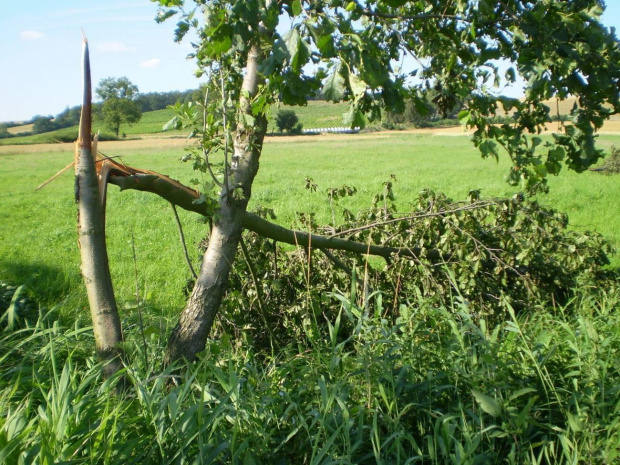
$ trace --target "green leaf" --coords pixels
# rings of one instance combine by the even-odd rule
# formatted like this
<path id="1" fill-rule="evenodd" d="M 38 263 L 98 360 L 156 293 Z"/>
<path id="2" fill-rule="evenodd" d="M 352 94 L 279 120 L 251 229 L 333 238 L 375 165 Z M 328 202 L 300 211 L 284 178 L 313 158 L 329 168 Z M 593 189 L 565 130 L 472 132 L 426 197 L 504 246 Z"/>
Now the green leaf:
<path id="1" fill-rule="evenodd" d="M 579 419 L 575 416 L 569 412 L 566 412 L 568 423 L 570 427 L 574 432 L 578 432 L 582 431 L 583 428 Z"/>
<path id="2" fill-rule="evenodd" d="M 243 465 L 256 465 L 256 463 L 252 455 L 249 451 L 246 451 L 243 462 Z"/>
<path id="3" fill-rule="evenodd" d="M 365 50 L 362 53 L 362 60 L 361 75 L 366 83 L 373 89 L 384 85 L 388 79 L 388 75 L 389 67 L 385 66 L 377 56 Z"/>
<path id="4" fill-rule="evenodd" d="M 245 127 L 253 127 L 256 121 L 255 117 L 251 115 L 243 113 L 241 116 L 242 116 L 243 122 Z"/>
<path id="5" fill-rule="evenodd" d="M 471 390 L 472 394 L 475 398 L 484 412 L 494 417 L 498 417 L 502 412 L 502 408 L 500 404 L 494 398 L 475 390 Z"/>
<path id="6" fill-rule="evenodd" d="M 294 71 L 298 73 L 306 62 L 309 55 L 308 45 L 303 41 L 297 29 L 293 28 L 282 37 L 284 49 L 287 56 L 289 65 Z"/>
<path id="7" fill-rule="evenodd" d="M 498 147 L 496 142 L 492 140 L 485 140 L 479 144 L 479 148 L 481 152 L 483 158 L 486 158 L 492 155 L 495 159 L 499 159 Z"/>
<path id="8" fill-rule="evenodd" d="M 213 41 L 209 42 L 206 48 L 208 54 L 212 56 L 221 55 L 227 52 L 232 47 L 232 42 L 231 38 L 227 36 L 218 41 Z"/>
<path id="9" fill-rule="evenodd" d="M 364 81 L 359 77 L 354 74 L 349 74 L 349 82 L 352 92 L 356 99 L 358 99 L 364 95 L 368 87 L 365 81 Z"/>
<path id="10" fill-rule="evenodd" d="M 351 128 L 359 127 L 360 128 L 365 128 L 367 120 L 366 117 L 362 111 L 354 105 L 351 105 L 349 111 L 343 114 L 343 124 Z"/>
<path id="11" fill-rule="evenodd" d="M 322 92 L 325 99 L 329 101 L 336 102 L 341 101 L 344 96 L 345 90 L 345 81 L 340 72 L 341 67 L 338 64 L 333 70 L 326 80 Z"/>
<path id="12" fill-rule="evenodd" d="M 158 2 L 160 6 L 170 7 L 173 6 L 182 6 L 183 4 L 183 0 L 157 0 L 157 4 Z"/>
<path id="13" fill-rule="evenodd" d="M 175 116 L 162 126 L 162 130 L 165 131 L 177 129 L 180 129 L 182 126 L 182 119 L 177 116 Z"/>
<path id="14" fill-rule="evenodd" d="M 403 6 L 407 3 L 407 0 L 383 0 L 383 4 L 384 3 L 391 7 L 396 8 Z"/>
<path id="15" fill-rule="evenodd" d="M 458 113 L 458 120 L 460 124 L 465 125 L 471 120 L 471 114 L 468 110 L 463 110 Z"/>
<path id="16" fill-rule="evenodd" d="M 302 9 L 301 0 L 295 0 L 292 4 L 292 11 L 294 16 L 298 16 L 299 15 L 302 13 Z"/>
<path id="17" fill-rule="evenodd" d="M 331 34 L 327 34 L 320 37 L 317 42 L 317 46 L 323 58 L 331 58 L 335 56 L 336 52 L 334 44 L 334 39 Z"/>
<path id="18" fill-rule="evenodd" d="M 161 23 L 173 16 L 177 13 L 177 10 L 173 9 L 171 9 L 166 11 L 162 10 L 158 11 L 155 21 L 158 23 Z"/>
<path id="19" fill-rule="evenodd" d="M 346 7 L 346 11 L 351 12 L 355 10 L 357 5 L 354 1 L 352 1 L 348 3 Z"/>
<path id="20" fill-rule="evenodd" d="M 177 23 L 177 27 L 174 32 L 174 37 L 175 42 L 180 42 L 187 33 L 189 30 L 189 23 L 186 21 L 180 21 Z"/>

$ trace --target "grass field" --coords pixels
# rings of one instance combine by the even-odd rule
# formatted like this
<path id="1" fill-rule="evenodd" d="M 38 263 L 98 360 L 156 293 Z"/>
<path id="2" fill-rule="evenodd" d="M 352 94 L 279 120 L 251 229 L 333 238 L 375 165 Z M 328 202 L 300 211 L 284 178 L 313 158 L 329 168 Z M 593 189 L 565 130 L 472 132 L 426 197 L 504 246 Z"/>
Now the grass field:
<path id="1" fill-rule="evenodd" d="M 8 132 L 11 134 L 15 134 L 26 133 L 32 131 L 34 125 L 32 124 L 23 124 L 25 125 L 16 126 L 8 128 Z"/>

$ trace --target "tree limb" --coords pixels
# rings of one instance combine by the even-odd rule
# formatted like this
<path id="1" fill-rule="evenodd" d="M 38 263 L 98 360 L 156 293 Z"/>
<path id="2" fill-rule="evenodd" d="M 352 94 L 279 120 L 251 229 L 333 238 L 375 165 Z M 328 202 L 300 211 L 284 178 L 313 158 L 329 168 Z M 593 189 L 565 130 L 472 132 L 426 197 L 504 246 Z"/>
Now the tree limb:
<path id="1" fill-rule="evenodd" d="M 382 257 L 388 261 L 393 254 L 417 259 L 424 257 L 433 260 L 441 260 L 445 258 L 439 251 L 405 247 L 393 247 L 367 244 L 334 237 L 329 237 L 288 229 L 268 221 L 253 213 L 245 212 L 243 219 L 243 227 L 264 237 L 288 244 L 307 247 L 311 244 L 313 248 L 342 250 L 363 255 L 373 255 Z M 154 193 L 183 209 L 207 216 L 206 204 L 195 202 L 200 197 L 198 192 L 168 178 L 159 176 L 150 172 L 145 174 L 137 173 L 127 176 L 109 176 L 109 182 L 118 186 L 123 190 L 131 189 Z"/>

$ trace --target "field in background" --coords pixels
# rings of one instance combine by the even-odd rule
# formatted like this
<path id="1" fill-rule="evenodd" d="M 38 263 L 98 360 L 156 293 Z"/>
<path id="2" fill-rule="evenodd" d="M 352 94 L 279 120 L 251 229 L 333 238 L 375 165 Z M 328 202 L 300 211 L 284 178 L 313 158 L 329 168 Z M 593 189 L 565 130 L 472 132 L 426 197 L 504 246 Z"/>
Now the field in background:
<path id="1" fill-rule="evenodd" d="M 507 161 L 482 160 L 467 137 L 425 135 L 412 132 L 386 132 L 375 134 L 267 138 L 261 162 L 261 168 L 254 187 L 250 210 L 262 206 L 274 209 L 280 225 L 298 227 L 295 212 L 315 212 L 319 223 L 329 223 L 331 215 L 326 189 L 346 185 L 357 187 L 358 194 L 340 201 L 341 206 L 354 211 L 369 205 L 374 195 L 382 190 L 383 182 L 397 176 L 394 188 L 399 208 L 408 212 L 421 189 L 429 188 L 443 192 L 455 199 L 464 199 L 471 189 L 481 189 L 484 197 L 509 196 L 518 191 L 502 181 L 509 165 Z M 35 192 L 34 188 L 72 161 L 72 143 L 41 146 L 0 147 L 0 184 L 6 187 L 0 191 L 0 280 L 29 285 L 48 303 L 65 302 L 80 315 L 85 304 L 79 270 L 72 172 L 66 173 L 42 190 Z M 110 185 L 107 212 L 107 227 L 112 273 L 120 303 L 134 300 L 135 284 L 132 244 L 135 244 L 141 288 L 155 311 L 167 314 L 182 306 L 185 298 L 182 291 L 189 276 L 183 257 L 170 205 L 156 196 L 132 191 L 122 193 Z M 550 180 L 551 194 L 539 197 L 540 202 L 570 214 L 570 226 L 578 230 L 597 230 L 616 245 L 620 247 L 620 217 L 617 213 L 620 188 L 617 177 L 588 172 L 580 175 L 565 172 Z M 201 175 L 179 160 L 186 142 L 183 138 L 100 143 L 100 150 L 108 156 L 119 156 L 127 164 L 164 173 L 187 184 Z M 194 214 L 180 211 L 193 261 L 199 262 L 196 246 L 206 230 Z M 620 146 L 620 136 L 605 136 L 600 138 L 600 147 Z M 319 185 L 315 194 L 304 188 L 306 176 L 311 178 Z M 336 207 L 335 216 L 340 217 L 341 207 Z M 617 255 L 613 260 L 614 265 L 620 265 Z"/>
<path id="2" fill-rule="evenodd" d="M 0 146 L 0 281 L 27 285 L 22 294 L 32 296 L 27 328 L 9 326 L 20 308 L 7 302 L 0 324 L 0 463 L 53 463 L 190 463 L 309 463 L 558 463 L 616 463 L 620 453 L 620 421 L 617 408 L 620 389 L 620 296 L 617 286 L 581 287 L 569 303 L 551 306 L 533 299 L 518 315 L 510 311 L 495 325 L 447 288 L 445 304 L 415 296 L 398 310 L 382 306 L 382 295 L 373 293 L 371 310 L 359 302 L 364 293 L 355 280 L 332 292 L 301 290 L 311 306 L 302 322 L 295 318 L 298 306 L 266 310 L 294 339 L 281 346 L 256 343 L 253 335 L 270 324 L 251 323 L 254 315 L 244 300 L 234 301 L 233 319 L 244 314 L 249 323 L 213 332 L 197 362 L 188 365 L 184 381 L 174 387 L 161 366 L 167 338 L 185 303 L 189 277 L 170 204 L 151 194 L 109 188 L 107 211 L 108 254 L 123 329 L 129 389 L 125 396 L 113 391 L 113 383 L 102 382 L 94 351 L 95 344 L 79 263 L 73 176 L 71 170 L 39 192 L 33 188 L 73 160 L 73 144 Z M 516 191 L 501 180 L 509 163 L 482 159 L 461 130 L 381 132 L 375 134 L 267 137 L 250 208 L 261 205 L 275 209 L 280 224 L 296 226 L 295 211 L 315 212 L 320 223 L 332 218 L 325 189 L 346 184 L 360 190 L 340 203 L 352 210 L 362 209 L 393 175 L 398 206 L 406 212 L 422 188 L 438 189 L 459 200 L 478 187 L 486 197 L 511 195 Z M 551 194 L 538 199 L 570 213 L 572 228 L 599 230 L 620 246 L 619 177 L 589 172 L 578 175 L 569 172 L 551 180 Z M 150 138 L 100 143 L 100 151 L 132 165 L 159 171 L 187 183 L 201 175 L 178 161 L 189 141 L 152 134 Z M 193 214 L 179 210 L 193 262 L 200 261 L 196 245 L 208 228 Z M 620 135 L 600 137 L 600 147 L 620 146 Z M 304 188 L 306 176 L 318 184 L 317 193 Z M 271 274 L 257 278 L 271 289 Z M 291 271 L 305 277 L 306 266 Z M 251 300 L 251 287 L 241 291 Z"/>
<path id="3" fill-rule="evenodd" d="M 15 134 L 26 133 L 32 131 L 34 124 L 26 124 L 18 126 L 10 127 L 7 129 L 10 134 Z"/>
<path id="4" fill-rule="evenodd" d="M 268 132 L 277 133 L 275 121 L 279 109 L 293 109 L 305 129 L 341 126 L 343 114 L 347 112 L 348 106 L 347 102 L 335 103 L 324 101 L 309 101 L 308 105 L 300 107 L 291 107 L 284 105 L 274 105 L 270 110 L 268 117 Z M 171 131 L 163 132 L 162 128 L 175 115 L 171 109 L 164 109 L 143 113 L 141 121 L 131 126 L 121 125 L 121 133 L 130 139 L 141 138 L 147 138 L 155 135 L 173 137 L 185 135 L 184 131 Z M 40 134 L 15 137 L 8 139 L 0 139 L 0 145 L 10 145 L 56 143 L 60 141 L 67 142 L 77 138 L 77 126 Z M 559 108 L 559 114 L 564 115 L 569 113 L 575 102 L 574 97 L 558 103 L 554 101 L 546 102 L 554 115 Z M 606 133 L 620 131 L 620 115 L 614 115 L 604 126 L 602 133 Z M 109 138 L 113 138 L 112 132 L 99 122 L 93 122 L 93 131 L 98 131 Z M 31 130 L 33 125 L 16 126 L 8 129 L 12 135 Z M 451 132 L 457 132 L 461 130 L 460 126 L 446 128 L 445 130 Z M 557 123 L 553 123 L 548 127 L 555 129 Z"/>
<path id="5" fill-rule="evenodd" d="M 314 128 L 336 126 L 342 125 L 342 115 L 347 109 L 347 103 L 336 104 L 322 101 L 312 101 L 306 106 L 293 108 L 305 128 Z M 143 113 L 140 121 L 132 126 L 122 125 L 120 132 L 130 139 L 148 137 L 154 135 L 171 137 L 184 135 L 185 131 L 169 131 L 163 132 L 162 128 L 175 115 L 171 109 L 164 109 Z M 66 142 L 77 138 L 78 127 L 74 126 L 40 134 L 19 136 L 0 140 L 0 146 L 5 145 L 40 144 Z M 273 106 L 269 115 L 268 132 L 277 132 L 275 120 L 279 108 L 290 108 L 285 106 Z M 100 122 L 94 121 L 93 126 L 93 132 L 99 132 L 113 139 L 112 133 Z M 11 135 L 32 130 L 32 124 L 8 128 Z"/>

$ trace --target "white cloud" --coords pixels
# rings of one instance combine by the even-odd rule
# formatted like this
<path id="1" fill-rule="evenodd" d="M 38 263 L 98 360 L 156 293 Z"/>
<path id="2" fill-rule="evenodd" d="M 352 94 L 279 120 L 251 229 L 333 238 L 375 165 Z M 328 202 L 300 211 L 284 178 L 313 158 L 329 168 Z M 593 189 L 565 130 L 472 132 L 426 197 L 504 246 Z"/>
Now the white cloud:
<path id="1" fill-rule="evenodd" d="M 152 59 L 146 60 L 140 63 L 139 66 L 144 68 L 148 68 L 150 69 L 159 67 L 161 60 L 158 58 L 154 58 Z"/>
<path id="2" fill-rule="evenodd" d="M 30 30 L 26 30 L 21 32 L 20 33 L 20 37 L 24 40 L 36 40 L 41 38 L 44 37 L 44 33 L 43 33 L 39 31 Z"/>
<path id="3" fill-rule="evenodd" d="M 112 42 L 104 42 L 98 45 L 98 50 L 102 52 L 115 53 L 120 53 L 132 51 L 135 49 L 129 47 L 122 43 L 117 41 Z"/>

